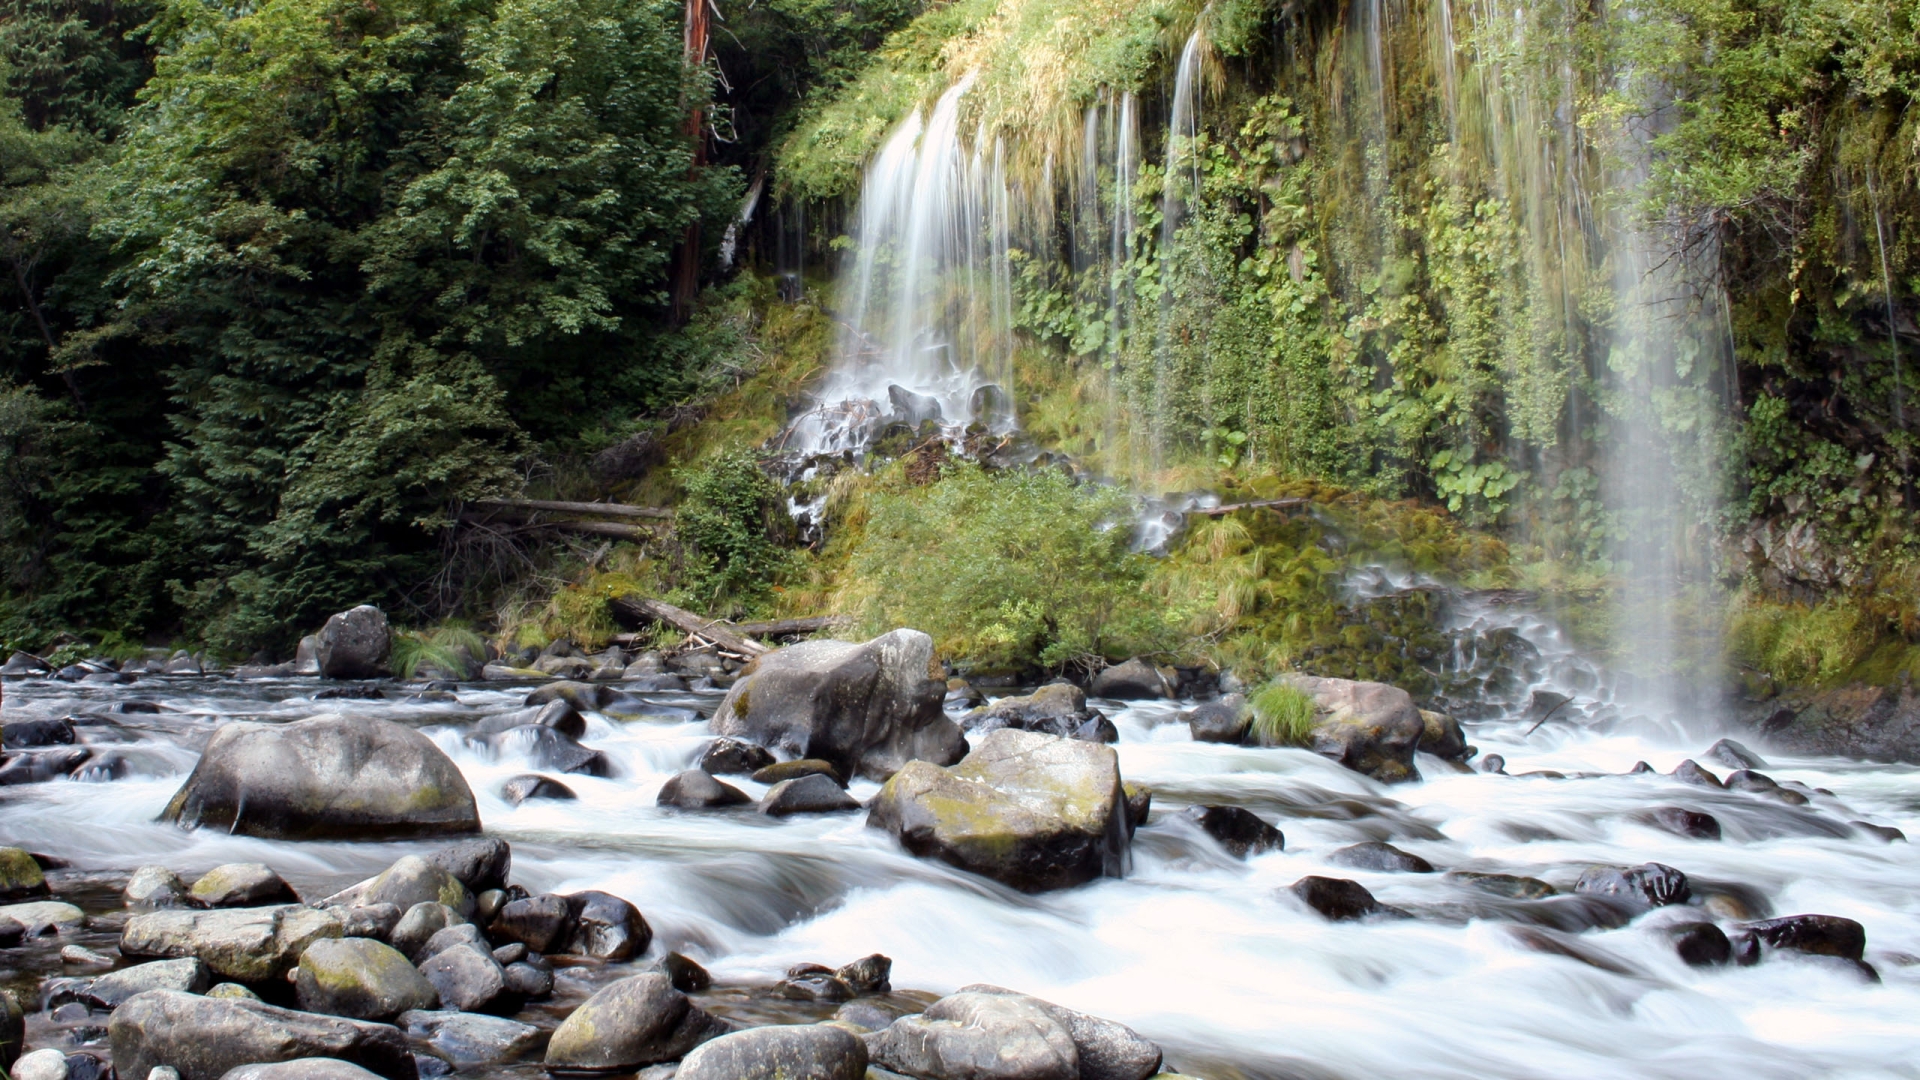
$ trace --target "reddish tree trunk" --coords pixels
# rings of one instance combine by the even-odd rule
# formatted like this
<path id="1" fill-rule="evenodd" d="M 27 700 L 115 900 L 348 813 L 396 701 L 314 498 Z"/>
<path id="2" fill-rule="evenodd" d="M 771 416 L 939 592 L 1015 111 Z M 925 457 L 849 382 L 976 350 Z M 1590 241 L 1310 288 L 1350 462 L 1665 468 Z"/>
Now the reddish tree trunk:
<path id="1" fill-rule="evenodd" d="M 687 225 L 677 250 L 671 283 L 672 316 L 675 322 L 684 322 L 690 315 L 699 280 L 701 239 L 700 224 L 696 221 Z M 685 0 L 685 62 L 690 70 L 698 70 L 705 65 L 709 41 L 709 0 Z M 689 102 L 686 132 L 693 142 L 693 155 L 690 176 L 698 173 L 706 165 L 706 147 L 703 109 L 697 96 Z"/>

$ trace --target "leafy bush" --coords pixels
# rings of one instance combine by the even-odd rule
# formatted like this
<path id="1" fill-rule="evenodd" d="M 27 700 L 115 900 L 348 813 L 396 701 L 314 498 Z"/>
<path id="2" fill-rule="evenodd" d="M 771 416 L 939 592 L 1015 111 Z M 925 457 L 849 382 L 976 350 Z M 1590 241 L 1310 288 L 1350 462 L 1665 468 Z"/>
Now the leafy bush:
<path id="1" fill-rule="evenodd" d="M 932 634 L 940 651 L 985 666 L 1011 668 L 1052 667 L 1095 657 L 1114 659 L 1167 648 L 1175 635 L 1170 621 L 1143 589 L 1151 560 L 1129 552 L 1129 499 L 1118 490 L 1075 484 L 1059 472 L 989 473 L 969 465 L 955 468 L 934 485 L 876 496 L 851 571 L 862 592 L 861 614 L 869 632 L 910 625 Z"/>
<path id="2" fill-rule="evenodd" d="M 402 678 L 415 678 L 425 669 L 458 674 L 467 673 L 472 664 L 483 660 L 486 654 L 484 642 L 480 636 L 464 626 L 449 624 L 430 630 L 412 631 L 395 635 L 391 647 L 390 666 L 395 675 Z"/>
<path id="3" fill-rule="evenodd" d="M 676 471 L 676 477 L 685 488 L 675 527 L 687 548 L 681 592 L 705 613 L 724 616 L 762 599 L 789 558 L 775 535 L 786 521 L 777 486 L 762 472 L 754 456 L 746 450 L 726 451 L 703 463 Z"/>
<path id="4" fill-rule="evenodd" d="M 1254 693 L 1250 699 L 1253 716 L 1250 732 L 1257 745 L 1272 747 L 1283 746 L 1303 746 L 1307 744 L 1314 722 L 1316 705 L 1312 696 L 1287 681 L 1278 680 Z"/>

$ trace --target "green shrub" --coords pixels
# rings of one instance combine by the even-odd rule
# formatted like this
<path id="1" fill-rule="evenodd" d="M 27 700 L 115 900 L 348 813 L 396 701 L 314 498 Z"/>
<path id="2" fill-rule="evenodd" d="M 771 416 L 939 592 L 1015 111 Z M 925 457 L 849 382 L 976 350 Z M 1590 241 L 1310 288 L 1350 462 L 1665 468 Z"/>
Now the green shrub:
<path id="1" fill-rule="evenodd" d="M 485 660 L 485 642 L 472 630 L 460 625 L 446 625 L 431 630 L 411 631 L 395 635 L 391 647 L 390 668 L 397 677 L 414 678 L 426 669 L 459 674 L 468 672 L 471 664 Z"/>
<path id="2" fill-rule="evenodd" d="M 929 486 L 875 496 L 852 567 L 864 623 L 871 633 L 908 625 L 932 634 L 941 653 L 992 668 L 1056 667 L 1097 657 L 1115 659 L 1166 648 L 1174 639 L 1173 623 L 1142 588 L 1151 560 L 1129 552 L 1130 500 L 1118 490 L 1074 483 L 1060 472 L 990 473 L 967 464 Z"/>
<path id="3" fill-rule="evenodd" d="M 705 614 L 729 616 L 764 599 L 774 580 L 789 562 L 788 554 L 775 537 L 788 521 L 777 486 L 760 469 L 755 457 L 746 450 L 732 450 L 675 473 L 684 489 L 684 498 L 678 509 L 676 527 L 679 537 L 687 546 L 681 595 Z"/>
<path id="4" fill-rule="evenodd" d="M 1278 680 L 1254 693 L 1249 701 L 1254 715 L 1249 733 L 1259 746 L 1307 746 L 1314 722 L 1316 707 L 1313 697 L 1289 682 Z"/>

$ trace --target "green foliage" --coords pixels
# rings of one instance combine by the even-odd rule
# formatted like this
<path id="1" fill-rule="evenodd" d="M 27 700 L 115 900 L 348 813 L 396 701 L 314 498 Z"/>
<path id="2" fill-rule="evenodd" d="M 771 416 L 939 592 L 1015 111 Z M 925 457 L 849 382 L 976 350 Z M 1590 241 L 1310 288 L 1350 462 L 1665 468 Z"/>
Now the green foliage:
<path id="1" fill-rule="evenodd" d="M 724 615 L 763 601 L 777 576 L 790 560 L 774 534 L 784 524 L 785 508 L 778 489 L 749 451 L 734 449 L 675 473 L 685 492 L 675 521 L 678 536 L 687 546 L 684 581 L 680 590 L 702 613 Z"/>
<path id="2" fill-rule="evenodd" d="M 884 492 L 873 498 L 850 569 L 865 630 L 876 633 L 899 626 L 921 628 L 934 636 L 939 651 L 989 669 L 1022 671 L 1103 657 L 1112 660 L 1166 649 L 1177 640 L 1175 617 L 1142 588 L 1151 567 L 1146 557 L 1129 553 L 1129 500 L 1111 487 L 1077 486 L 1058 471 L 993 473 L 962 465 L 926 487 Z"/>
<path id="3" fill-rule="evenodd" d="M 134 32 L 154 13 L 153 3 L 90 2 L 86 0 L 7 0 L 0 4 L 0 67 L 8 95 L 19 102 L 26 122 L 37 131 L 56 126 L 107 137 L 121 129 L 125 111 L 149 73 L 149 56 Z"/>
<path id="4" fill-rule="evenodd" d="M 1316 705 L 1313 697 L 1284 679 L 1267 684 L 1249 697 L 1249 705 L 1253 714 L 1250 733 L 1258 745 L 1271 747 L 1307 745 L 1315 721 Z"/>
<path id="5" fill-rule="evenodd" d="M 430 671 L 449 674 L 456 678 L 466 678 L 486 656 L 485 641 L 469 627 L 459 624 L 447 624 L 429 630 L 409 631 L 394 635 L 389 662 L 391 670 L 397 677 L 411 679 Z"/>

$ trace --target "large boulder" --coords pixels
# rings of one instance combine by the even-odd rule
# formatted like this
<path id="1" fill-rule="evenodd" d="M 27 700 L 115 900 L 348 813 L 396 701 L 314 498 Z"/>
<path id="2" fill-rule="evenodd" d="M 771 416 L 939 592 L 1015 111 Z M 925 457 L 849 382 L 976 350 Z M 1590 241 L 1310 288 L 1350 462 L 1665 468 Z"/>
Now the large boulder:
<path id="1" fill-rule="evenodd" d="M 434 986 L 398 950 L 367 937 L 316 941 L 302 955 L 294 984 L 302 1010 L 373 1021 L 388 1021 L 406 1011 L 432 1008 L 438 1001 Z"/>
<path id="2" fill-rule="evenodd" d="M 127 957 L 170 959 L 197 957 L 215 974 L 235 981 L 257 983 L 280 977 L 297 963 L 308 946 L 321 939 L 342 937 L 343 925 L 333 913 L 296 905 L 276 907 L 210 910 L 161 910 L 132 915 L 122 929 L 119 951 Z"/>
<path id="3" fill-rule="evenodd" d="M 702 1043 L 726 1033 L 730 1026 L 693 1005 L 683 993 L 673 988 L 666 974 L 650 972 L 624 978 L 604 987 L 575 1009 L 551 1036 L 544 1061 L 548 1070 L 559 1074 L 631 1071 L 647 1065 L 680 1059 Z"/>
<path id="4" fill-rule="evenodd" d="M 391 633 L 385 613 L 370 605 L 362 605 L 331 616 L 315 638 L 314 656 L 320 676 L 335 679 L 363 679 L 387 675 L 387 661 L 391 646 Z"/>
<path id="5" fill-rule="evenodd" d="M 675 1080 L 865 1080 L 869 1056 L 864 1041 L 842 1028 L 817 1024 L 760 1027 L 725 1035 L 696 1047 L 680 1064 Z"/>
<path id="6" fill-rule="evenodd" d="M 947 769 L 922 760 L 910 763 L 887 782 L 872 804 L 868 825 L 889 831 L 913 854 L 938 859 L 1025 891 L 1036 892 L 1124 874 L 1128 852 L 1128 810 L 1115 752 L 1104 745 L 1003 728 L 988 734 L 963 762 Z"/>
<path id="7" fill-rule="evenodd" d="M 164 810 L 161 818 L 191 828 L 210 826 L 241 834 L 276 839 L 361 839 L 423 836 L 478 832 L 480 825 L 475 799 L 460 771 L 432 741 L 418 731 L 378 718 L 334 715 L 281 724 L 233 722 L 216 729 L 198 765 Z"/>
<path id="8" fill-rule="evenodd" d="M 1094 696 L 1115 699 L 1135 700 L 1173 697 L 1174 689 L 1159 671 L 1143 659 L 1135 657 L 1121 664 L 1106 668 L 1093 679 L 1091 690 Z"/>
<path id="9" fill-rule="evenodd" d="M 1427 732 L 1427 723 L 1407 692 L 1389 684 L 1294 675 L 1287 681 L 1314 699 L 1316 713 L 1308 742 L 1312 750 L 1353 770 L 1387 783 L 1420 779 L 1414 763 L 1414 754 Z"/>
<path id="10" fill-rule="evenodd" d="M 1068 1031 L 1078 1058 L 1079 1080 L 1147 1080 L 1160 1072 L 1163 1056 L 1160 1047 L 1123 1024 L 1071 1010 L 1053 1003 L 992 985 L 976 984 L 960 988 L 960 993 L 988 994 L 1011 998 L 1036 1007 L 1045 1012 Z"/>
<path id="11" fill-rule="evenodd" d="M 745 740 L 794 757 L 823 759 L 832 763 L 844 778 L 858 774 L 882 781 L 913 759 L 944 765 L 958 761 L 968 752 L 963 732 L 943 711 L 944 679 L 934 677 L 932 639 L 920 631 L 899 629 L 861 644 L 827 640 L 805 642 L 762 655 L 746 667 L 711 721 L 714 733 Z"/>
<path id="12" fill-rule="evenodd" d="M 872 1061 L 884 1068 L 925 1080 L 1080 1080 L 1080 1059 L 1069 1029 L 1032 999 L 1001 993 L 960 992 L 941 999 L 918 1015 L 903 1017 L 867 1041 Z"/>
<path id="13" fill-rule="evenodd" d="M 417 1080 L 417 1071 L 405 1037 L 394 1027 L 285 1009 L 253 1001 L 209 997 L 168 990 L 154 990 L 135 996 L 114 1012 L 108 1031 L 117 1075 L 146 1078 L 154 1068 L 173 1068 L 182 1080 L 218 1080 L 230 1070 L 246 1065 L 292 1061 L 303 1058 L 331 1058 L 357 1065 L 389 1080 Z"/>

